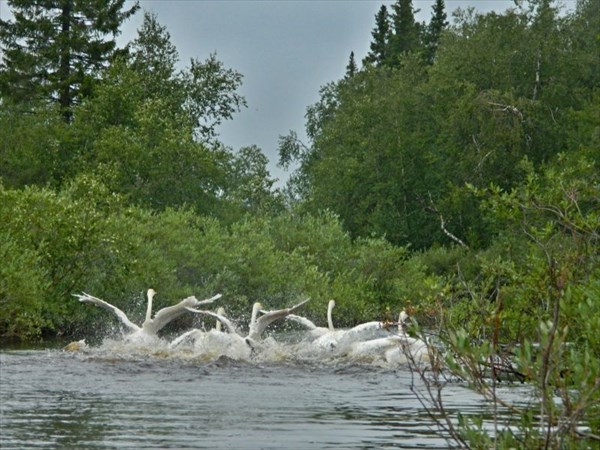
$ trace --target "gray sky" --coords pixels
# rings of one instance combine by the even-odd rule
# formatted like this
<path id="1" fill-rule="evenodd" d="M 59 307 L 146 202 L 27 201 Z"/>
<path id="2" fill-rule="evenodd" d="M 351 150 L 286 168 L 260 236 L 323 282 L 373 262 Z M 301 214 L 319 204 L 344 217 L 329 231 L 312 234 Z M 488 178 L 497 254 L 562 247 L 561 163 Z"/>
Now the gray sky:
<path id="1" fill-rule="evenodd" d="M 390 1 L 363 0 L 299 1 L 270 1 L 142 0 L 141 7 L 156 13 L 160 23 L 168 28 L 173 43 L 178 49 L 182 65 L 188 65 L 190 58 L 204 59 L 213 51 L 227 67 L 237 70 L 244 75 L 241 92 L 247 100 L 249 106 L 219 128 L 220 140 L 226 145 L 235 149 L 254 144 L 260 147 L 270 160 L 269 171 L 282 182 L 289 177 L 287 173 L 276 167 L 278 136 L 294 130 L 304 137 L 304 116 L 307 106 L 318 100 L 319 87 L 344 75 L 350 52 L 354 51 L 358 63 L 367 54 L 371 40 L 371 32 L 375 25 L 375 15 L 382 4 L 391 5 Z M 514 4 L 511 0 L 446 0 L 447 16 L 458 7 L 475 6 L 480 12 L 503 11 Z M 122 41 L 134 38 L 143 14 L 137 14 L 123 27 Z M 419 21 L 430 21 L 432 0 L 413 0 L 413 5 L 420 10 L 417 17 Z"/>
<path id="2" fill-rule="evenodd" d="M 307 106 L 317 101 L 319 88 L 328 82 L 337 80 L 344 75 L 350 52 L 354 50 L 357 63 L 367 54 L 375 21 L 375 15 L 382 4 L 391 5 L 392 1 L 362 0 L 345 1 L 341 0 L 273 0 L 269 1 L 247 0 L 141 0 L 142 8 L 156 13 L 159 21 L 169 31 L 173 43 L 178 49 L 182 66 L 188 66 L 190 58 L 206 59 L 212 51 L 226 66 L 244 74 L 243 85 L 240 92 L 247 100 L 249 106 L 219 128 L 220 141 L 235 150 L 255 143 L 269 158 L 271 175 L 284 181 L 289 175 L 276 167 L 278 136 L 293 130 L 304 138 L 304 116 Z M 456 8 L 473 6 L 480 12 L 497 11 L 501 12 L 514 5 L 512 0 L 445 0 L 449 19 Z M 120 45 L 134 38 L 142 20 L 141 11 L 127 22 L 119 39 Z M 416 17 L 420 21 L 430 21 L 432 0 L 413 0 L 414 7 L 421 10 Z M 6 17 L 8 8 L 5 0 L 0 0 L 0 16 Z"/>

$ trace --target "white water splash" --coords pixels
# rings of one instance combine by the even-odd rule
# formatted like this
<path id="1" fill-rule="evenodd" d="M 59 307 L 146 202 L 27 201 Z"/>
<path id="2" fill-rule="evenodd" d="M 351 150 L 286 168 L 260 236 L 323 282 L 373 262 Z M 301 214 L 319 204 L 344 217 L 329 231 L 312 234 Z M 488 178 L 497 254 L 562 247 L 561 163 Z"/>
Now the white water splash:
<path id="1" fill-rule="evenodd" d="M 210 362 L 223 358 L 253 364 L 281 362 L 288 361 L 302 363 L 335 364 L 348 363 L 390 368 L 408 363 L 405 349 L 398 345 L 379 350 L 360 352 L 353 351 L 353 346 L 369 340 L 347 340 L 340 342 L 334 347 L 321 346 L 305 334 L 279 333 L 249 344 L 238 336 L 213 329 L 207 332 L 198 330 L 174 346 L 172 342 L 164 338 L 156 337 L 139 340 L 107 338 L 100 345 L 81 348 L 78 352 L 83 355 L 95 358 L 114 360 L 140 359 L 153 358 Z M 382 329 L 378 339 L 389 337 L 389 333 Z"/>

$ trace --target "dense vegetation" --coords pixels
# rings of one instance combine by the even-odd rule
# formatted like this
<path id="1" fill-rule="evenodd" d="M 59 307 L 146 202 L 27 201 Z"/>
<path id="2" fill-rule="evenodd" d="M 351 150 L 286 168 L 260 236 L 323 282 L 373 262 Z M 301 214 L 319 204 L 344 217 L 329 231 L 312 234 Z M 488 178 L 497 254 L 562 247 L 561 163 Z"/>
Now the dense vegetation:
<path id="1" fill-rule="evenodd" d="M 123 50 L 113 44 L 120 24 L 139 8 L 123 9 L 123 1 L 80 3 L 12 0 L 15 22 L 0 21 L 0 42 L 4 51 L 0 80 L 0 337 L 30 340 L 62 334 L 78 336 L 96 327 L 99 312 L 79 305 L 71 294 L 86 290 L 131 312 L 142 301 L 141 292 L 152 285 L 164 306 L 188 295 L 209 296 L 222 291 L 234 316 L 258 299 L 273 308 L 310 296 L 307 315 L 320 319 L 328 299 L 335 298 L 346 325 L 378 317 L 393 317 L 401 307 L 408 307 L 420 322 L 441 330 L 441 338 L 462 358 L 485 358 L 519 342 L 521 368 L 543 393 L 555 387 L 563 392 L 561 408 L 543 396 L 550 424 L 584 421 L 592 434 L 599 435 L 600 365 L 600 58 L 600 4 L 593 0 L 580 0 L 574 9 L 560 12 L 551 0 L 529 0 L 502 14 L 457 10 L 450 26 L 441 0 L 435 2 L 429 24 L 416 23 L 411 0 L 400 0 L 377 13 L 370 52 L 359 69 L 352 53 L 345 78 L 323 86 L 320 101 L 307 109 L 307 142 L 300 142 L 293 131 L 280 138 L 280 165 L 298 165 L 283 193 L 273 187 L 264 154 L 254 145 L 234 151 L 219 143 L 216 127 L 246 104 L 237 92 L 243 75 L 224 67 L 214 54 L 179 71 L 177 51 L 155 16 L 146 14 L 136 39 Z M 573 438 L 573 447 L 589 445 L 576 430 L 557 428 Z M 540 435 L 527 435 L 527 446 L 542 442 Z M 545 448 L 554 445 L 546 433 Z"/>

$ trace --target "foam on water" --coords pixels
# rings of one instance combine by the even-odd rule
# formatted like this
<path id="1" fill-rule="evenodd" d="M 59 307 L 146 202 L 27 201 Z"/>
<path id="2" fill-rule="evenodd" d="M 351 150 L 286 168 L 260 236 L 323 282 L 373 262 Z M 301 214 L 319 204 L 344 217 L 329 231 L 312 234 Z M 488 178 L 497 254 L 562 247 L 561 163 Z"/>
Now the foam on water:
<path id="1" fill-rule="evenodd" d="M 371 365 L 381 368 L 392 368 L 408 363 L 401 345 L 361 353 L 353 352 L 353 345 L 365 341 L 353 340 L 340 341 L 334 346 L 326 346 L 318 345 L 304 334 L 280 333 L 269 336 L 259 341 L 249 343 L 239 336 L 215 330 L 205 331 L 198 330 L 182 340 L 176 341 L 158 337 L 148 336 L 140 340 L 133 340 L 127 337 L 121 338 L 106 338 L 98 345 L 82 347 L 77 350 L 80 355 L 94 358 L 109 359 L 135 360 L 149 358 L 184 360 L 207 362 L 215 361 L 224 358 L 251 364 L 290 362 L 298 363 L 336 365 L 348 363 L 349 364 Z M 390 336 L 383 330 L 378 336 Z M 394 352 L 395 357 L 390 359 L 390 352 Z"/>

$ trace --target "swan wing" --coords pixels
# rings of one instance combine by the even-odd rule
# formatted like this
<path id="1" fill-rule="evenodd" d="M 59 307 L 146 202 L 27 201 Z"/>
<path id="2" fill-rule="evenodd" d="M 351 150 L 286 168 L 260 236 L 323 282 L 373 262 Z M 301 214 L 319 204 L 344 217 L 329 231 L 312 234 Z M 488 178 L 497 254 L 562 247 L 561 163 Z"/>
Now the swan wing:
<path id="1" fill-rule="evenodd" d="M 325 329 L 325 332 L 312 342 L 312 346 L 313 345 L 318 348 L 329 351 L 333 350 L 337 347 L 339 343 L 340 331 L 336 330 L 332 331 L 328 329 Z"/>
<path id="2" fill-rule="evenodd" d="M 143 323 L 143 328 L 150 333 L 155 334 L 170 322 L 187 312 L 186 308 L 189 307 L 197 307 L 195 306 L 210 304 L 221 297 L 221 293 L 205 300 L 200 301 L 194 296 L 187 297 L 175 305 L 164 308 L 158 311 L 153 319 L 152 319 Z"/>
<path id="3" fill-rule="evenodd" d="M 381 322 L 373 321 L 360 324 L 354 327 L 344 331 L 344 334 L 347 339 L 357 340 L 356 339 L 364 338 L 366 334 L 367 335 L 371 335 L 375 332 L 384 328 Z"/>
<path id="4" fill-rule="evenodd" d="M 170 322 L 187 312 L 186 307 L 194 306 L 200 303 L 195 296 L 191 296 L 184 299 L 175 305 L 163 308 L 157 312 L 154 318 L 145 321 L 142 327 L 144 330 L 152 334 L 155 334 Z"/>
<path id="5" fill-rule="evenodd" d="M 398 347 L 401 341 L 397 338 L 392 336 L 393 337 L 386 337 L 356 342 L 351 345 L 350 352 L 353 356 L 364 355 L 372 354 L 376 352 L 381 352 L 386 350 L 390 348 Z"/>
<path id="6" fill-rule="evenodd" d="M 300 316 L 293 314 L 288 314 L 286 318 L 288 319 L 296 322 L 311 330 L 317 329 L 317 326 L 310 320 L 302 316 Z"/>
<path id="7" fill-rule="evenodd" d="M 202 334 L 202 331 L 197 329 L 192 329 L 182 334 L 172 341 L 169 345 L 170 348 L 174 348 L 181 344 L 184 341 L 189 337 Z"/>
<path id="8" fill-rule="evenodd" d="M 253 340 L 258 340 L 266 328 L 273 322 L 287 316 L 302 306 L 310 300 L 306 300 L 288 308 L 282 309 L 268 312 L 258 318 L 255 323 L 251 323 L 248 337 Z"/>
<path id="9" fill-rule="evenodd" d="M 368 322 L 360 324 L 348 330 L 348 332 L 356 333 L 360 333 L 368 331 L 378 330 L 383 328 L 383 326 L 381 322 L 371 321 L 373 322 Z"/>
<path id="10" fill-rule="evenodd" d="M 122 310 L 115 306 L 107 302 L 96 297 L 90 295 L 84 292 L 81 294 L 74 294 L 74 296 L 78 298 L 80 302 L 85 303 L 90 303 L 108 310 L 117 316 L 124 326 L 126 326 L 131 332 L 139 331 L 140 327 L 129 320 L 126 314 Z"/>
<path id="11" fill-rule="evenodd" d="M 216 295 L 210 298 L 200 301 L 198 301 L 195 297 L 191 297 L 196 301 L 193 305 L 188 305 L 186 306 L 193 307 L 197 307 L 203 305 L 211 304 L 222 297 L 222 294 L 216 294 Z"/>
<path id="12" fill-rule="evenodd" d="M 220 321 L 227 329 L 231 333 L 240 335 L 239 334 L 234 324 L 226 317 L 220 314 L 216 313 L 212 311 L 204 310 L 200 310 L 189 307 L 186 307 L 187 310 L 194 313 L 208 315 Z"/>

